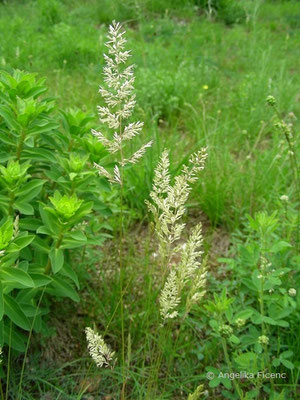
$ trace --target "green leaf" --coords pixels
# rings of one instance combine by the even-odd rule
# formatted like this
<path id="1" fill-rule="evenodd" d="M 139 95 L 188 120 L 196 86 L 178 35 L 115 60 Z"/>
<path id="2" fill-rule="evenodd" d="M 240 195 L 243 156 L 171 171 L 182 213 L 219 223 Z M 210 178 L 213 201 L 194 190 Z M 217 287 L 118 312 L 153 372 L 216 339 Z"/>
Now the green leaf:
<path id="1" fill-rule="evenodd" d="M 251 279 L 247 278 L 243 278 L 242 281 L 242 282 L 246 287 L 252 291 L 257 292 L 258 290 L 255 284 L 253 283 Z"/>
<path id="2" fill-rule="evenodd" d="M 31 200 L 37 196 L 40 192 L 45 181 L 43 180 L 38 179 L 34 179 L 22 186 L 22 188 L 17 191 L 16 194 L 17 197 L 22 197 L 22 200 L 27 202 Z"/>
<path id="3" fill-rule="evenodd" d="M 43 274 L 37 273 L 31 273 L 30 275 L 34 283 L 34 286 L 37 287 L 48 285 L 53 280 L 48 276 Z"/>
<path id="4" fill-rule="evenodd" d="M 235 335 L 231 335 L 229 338 L 230 341 L 234 344 L 239 344 L 240 342 L 239 338 L 236 336 Z"/>
<path id="5" fill-rule="evenodd" d="M 1 268 L 4 267 L 6 267 L 14 265 L 16 261 L 17 260 L 19 255 L 18 250 L 17 252 L 11 253 L 9 253 L 5 255 L 1 258 Z"/>
<path id="6" fill-rule="evenodd" d="M 218 378 L 216 378 L 212 380 L 209 382 L 209 387 L 214 388 L 215 388 L 221 384 L 221 380 Z"/>
<path id="7" fill-rule="evenodd" d="M 21 199 L 14 201 L 14 208 L 20 211 L 21 214 L 28 215 L 32 215 L 34 214 L 34 210 L 32 206 L 28 203 L 27 202 L 23 202 L 22 199 Z"/>
<path id="8" fill-rule="evenodd" d="M 293 355 L 293 351 L 286 351 L 280 354 L 280 358 L 284 358 L 285 359 L 289 358 Z"/>
<path id="9" fill-rule="evenodd" d="M 20 250 L 26 247 L 34 240 L 35 236 L 33 235 L 22 235 L 24 236 L 19 236 L 13 240 L 13 244 L 18 246 L 19 251 Z M 7 250 L 9 253 L 9 248 Z"/>
<path id="10" fill-rule="evenodd" d="M 48 163 L 57 163 L 57 160 L 55 155 L 56 154 L 51 151 L 46 149 L 38 148 L 35 147 L 33 150 L 29 149 L 23 150 L 22 154 L 22 158 L 27 159 L 45 162 Z"/>
<path id="11" fill-rule="evenodd" d="M 31 97 L 36 98 L 47 91 L 48 89 L 46 87 L 38 86 L 36 87 L 31 88 L 27 94 L 28 97 Z"/>
<path id="12" fill-rule="evenodd" d="M 280 359 L 276 358 L 272 361 L 272 365 L 275 367 L 278 367 L 280 364 Z"/>
<path id="13" fill-rule="evenodd" d="M 78 295 L 72 286 L 68 283 L 62 279 L 56 276 L 53 276 L 53 281 L 52 285 L 54 289 L 53 293 L 59 296 L 65 297 L 69 297 L 71 299 L 76 302 L 79 302 L 80 299 Z"/>
<path id="14" fill-rule="evenodd" d="M 254 311 L 253 315 L 251 317 L 251 321 L 255 324 L 261 324 L 262 322 L 262 318 L 261 314 L 256 311 Z"/>
<path id="15" fill-rule="evenodd" d="M 252 279 L 252 281 L 258 292 L 259 290 L 260 292 L 262 285 L 262 279 L 257 277 L 262 274 L 257 270 L 256 270 L 254 271 L 253 272 L 251 277 Z"/>
<path id="16" fill-rule="evenodd" d="M 53 273 L 55 274 L 60 271 L 63 266 L 64 262 L 64 254 L 62 249 L 53 247 L 50 251 L 49 256 L 51 263 Z"/>
<path id="17" fill-rule="evenodd" d="M 212 328 L 213 330 L 218 331 L 219 325 L 219 324 L 216 320 L 212 319 L 210 321 L 209 319 L 209 324 Z"/>
<path id="18" fill-rule="evenodd" d="M 289 323 L 287 321 L 281 320 L 277 320 L 275 321 L 277 326 L 285 327 L 289 327 Z"/>
<path id="19" fill-rule="evenodd" d="M 82 231 L 71 231 L 69 234 L 71 238 L 75 240 L 80 241 L 86 242 L 87 239 L 85 235 Z"/>
<path id="20" fill-rule="evenodd" d="M 10 325 L 8 326 L 4 326 L 4 340 L 7 345 L 11 345 L 12 348 L 20 352 L 24 353 L 26 348 L 25 344 L 26 342 L 26 338 L 22 335 L 14 330 L 14 328 L 10 329 Z"/>
<path id="21" fill-rule="evenodd" d="M 1 250 L 7 247 L 7 246 L 11 240 L 13 235 L 13 225 L 12 218 L 9 218 L 1 225 L 0 230 L 0 250 Z"/>
<path id="22" fill-rule="evenodd" d="M 34 317 L 40 314 L 41 314 L 41 310 L 36 306 L 31 305 L 33 304 L 20 303 L 20 307 L 24 313 L 27 317 Z"/>
<path id="23" fill-rule="evenodd" d="M 32 245 L 38 249 L 39 250 L 43 252 L 48 253 L 50 252 L 50 248 L 46 242 L 47 241 L 43 240 L 37 236 L 36 236 L 33 242 L 32 241 Z"/>
<path id="24" fill-rule="evenodd" d="M 269 317 L 265 316 L 263 316 L 262 319 L 262 321 L 267 323 L 268 324 L 276 326 L 277 324 L 277 322 L 273 319 Z"/>
<path id="25" fill-rule="evenodd" d="M 24 329 L 29 331 L 30 329 L 30 325 L 29 321 L 24 313 L 18 304 L 11 296 L 7 295 L 4 294 L 4 314 L 8 316 L 16 325 Z"/>
<path id="26" fill-rule="evenodd" d="M 287 368 L 290 369 L 294 369 L 294 364 L 288 360 L 284 359 L 281 359 L 281 363 Z"/>
<path id="27" fill-rule="evenodd" d="M 34 287 L 34 283 L 32 279 L 28 273 L 16 267 L 5 267 L 0 269 L 0 278 L 4 281 L 12 282 L 16 282 L 20 283 L 25 286 L 30 287 Z"/>
<path id="28" fill-rule="evenodd" d="M 83 203 L 79 209 L 77 210 L 75 215 L 71 218 L 69 222 L 73 224 L 75 224 L 91 212 L 93 206 L 93 202 L 85 202 L 87 203 Z"/>
<path id="29" fill-rule="evenodd" d="M 241 319 L 245 320 L 251 317 L 253 313 L 253 310 L 251 309 L 247 309 L 240 311 L 235 315 L 234 320 L 236 321 L 237 319 Z"/>
<path id="30" fill-rule="evenodd" d="M 20 262 L 19 261 L 18 267 L 17 265 L 18 269 L 24 270 L 22 271 L 28 272 L 29 262 L 25 260 L 24 260 Z"/>
<path id="31" fill-rule="evenodd" d="M 43 234 L 51 236 L 52 234 L 51 230 L 47 227 L 45 226 L 41 226 L 37 229 L 36 233 L 41 234 Z"/>
<path id="32" fill-rule="evenodd" d="M 257 354 L 256 354 L 252 352 L 246 352 L 248 353 L 244 353 L 235 357 L 235 361 L 236 363 L 247 371 L 251 371 L 256 372 L 257 368 L 257 363 L 258 359 Z"/>
<path id="33" fill-rule="evenodd" d="M 226 378 L 222 378 L 221 382 L 227 389 L 231 389 L 232 386 L 231 383 L 230 379 Z"/>
<path id="34" fill-rule="evenodd" d="M 54 235 L 58 235 L 60 230 L 57 219 L 43 204 L 40 204 L 39 207 L 40 216 L 41 216 L 43 223 Z"/>
<path id="35" fill-rule="evenodd" d="M 11 130 L 18 131 L 20 127 L 12 110 L 6 105 L 0 105 L 0 115 L 4 120 L 7 125 Z"/>
<path id="36" fill-rule="evenodd" d="M 28 303 L 37 295 L 38 291 L 39 290 L 35 288 L 32 288 L 28 289 L 24 289 L 18 292 L 17 296 L 16 297 L 16 301 L 19 303 Z"/>
<path id="37" fill-rule="evenodd" d="M 66 238 L 65 237 L 60 247 L 63 249 L 72 249 L 81 247 L 87 244 L 88 243 L 87 241 L 69 240 Z M 96 243 L 99 244 L 99 243 L 100 242 Z"/>
<path id="38" fill-rule="evenodd" d="M 3 292 L 3 288 L 1 280 L 0 282 L 0 321 L 2 320 L 4 312 L 4 307 Z"/>
<path id="39" fill-rule="evenodd" d="M 74 270 L 71 267 L 71 266 L 66 263 L 65 263 L 63 267 L 60 272 L 60 274 L 61 274 L 68 277 L 69 278 L 75 283 L 78 289 L 80 288 L 78 277 Z"/>
<path id="40" fill-rule="evenodd" d="M 229 306 L 227 310 L 225 312 L 226 317 L 229 322 L 231 322 L 233 314 L 233 312 L 232 307 Z"/>
<path id="41" fill-rule="evenodd" d="M 274 276 L 272 277 L 268 277 L 265 282 L 263 287 L 264 291 L 272 289 L 277 285 L 278 286 L 280 286 L 282 282 L 281 281 L 278 277 L 274 277 Z"/>
<path id="42" fill-rule="evenodd" d="M 4 343 L 4 322 L 3 318 L 0 322 L 0 346 L 3 347 Z"/>
<path id="43" fill-rule="evenodd" d="M 274 252 L 279 252 L 288 248 L 292 247 L 290 243 L 283 241 L 278 241 L 277 243 L 273 244 L 270 250 L 270 252 L 276 253 Z"/>
<path id="44" fill-rule="evenodd" d="M 23 218 L 19 221 L 19 225 L 21 229 L 26 230 L 35 231 L 40 227 L 42 223 L 39 219 L 31 218 Z"/>
<path id="45" fill-rule="evenodd" d="M 6 145 L 13 146 L 13 147 L 16 146 L 16 143 L 13 139 L 12 141 L 13 137 L 13 136 L 10 137 L 8 136 L 6 131 L 2 132 L 1 130 L 0 133 L 0 141 L 6 144 Z"/>

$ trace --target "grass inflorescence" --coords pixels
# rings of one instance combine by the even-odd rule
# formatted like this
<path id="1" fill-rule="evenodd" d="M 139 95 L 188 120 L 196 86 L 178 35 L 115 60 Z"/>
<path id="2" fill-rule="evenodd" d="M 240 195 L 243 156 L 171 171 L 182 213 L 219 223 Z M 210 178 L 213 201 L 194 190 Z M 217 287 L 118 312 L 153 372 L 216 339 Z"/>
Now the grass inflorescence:
<path id="1" fill-rule="evenodd" d="M 0 68 L 0 138 L 2 144 L 0 174 L 0 263 L 0 311 L 4 316 L 0 322 L 1 368 L 0 399 L 148 399 L 293 399 L 299 395 L 299 240 L 299 73 L 298 41 L 300 8 L 298 1 L 166 0 L 85 1 L 27 0 L 0 3 Z M 24 70 L 46 77 L 48 94 L 42 80 L 14 69 Z M 253 374 L 251 378 L 231 379 L 238 370 Z M 277 373 L 274 379 L 263 378 L 268 373 Z M 59 303 L 62 296 L 70 298 Z"/>

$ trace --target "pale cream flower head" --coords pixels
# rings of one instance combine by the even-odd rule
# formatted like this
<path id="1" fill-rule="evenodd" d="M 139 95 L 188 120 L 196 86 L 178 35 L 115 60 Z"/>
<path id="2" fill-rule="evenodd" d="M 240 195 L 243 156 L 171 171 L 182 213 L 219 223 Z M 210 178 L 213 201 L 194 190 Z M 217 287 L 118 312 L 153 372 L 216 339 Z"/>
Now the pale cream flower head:
<path id="1" fill-rule="evenodd" d="M 135 122 L 125 122 L 131 117 L 136 104 L 134 92 L 134 82 L 135 78 L 133 73 L 134 65 L 124 66 L 130 56 L 130 51 L 125 50 L 126 39 L 125 38 L 125 32 L 120 24 L 113 21 L 109 28 L 106 45 L 108 49 L 108 54 L 103 54 L 106 64 L 103 70 L 105 86 L 100 86 L 99 91 L 107 106 L 97 106 L 101 124 L 108 126 L 108 130 L 112 130 L 109 136 L 100 131 L 92 130 L 92 134 L 99 140 L 109 153 L 118 155 L 117 160 L 112 173 L 108 171 L 102 166 L 96 163 L 93 165 L 98 169 L 99 175 L 106 177 L 110 183 L 117 183 L 121 185 L 123 177 L 121 173 L 122 167 L 128 164 L 136 164 L 143 156 L 148 148 L 152 146 L 152 141 L 142 145 L 140 149 L 136 151 L 127 158 L 125 157 L 126 147 L 129 141 L 141 133 L 143 127 L 143 123 L 139 121 Z"/>
<path id="2" fill-rule="evenodd" d="M 297 292 L 295 288 L 290 288 L 288 292 L 288 293 L 291 297 L 295 297 L 297 294 Z"/>
<path id="3" fill-rule="evenodd" d="M 199 151 L 192 154 L 189 160 L 189 164 L 183 166 L 181 174 L 175 177 L 173 186 L 172 184 L 169 171 L 170 163 L 167 149 L 162 154 L 160 160 L 155 170 L 152 190 L 150 194 L 152 202 L 146 201 L 149 210 L 154 215 L 155 231 L 159 241 L 159 253 L 164 263 L 164 268 L 170 271 L 164 285 L 159 298 L 160 308 L 161 315 L 164 321 L 178 317 L 178 307 L 181 302 L 181 294 L 184 287 L 189 286 L 189 289 L 185 304 L 185 312 L 188 313 L 193 304 L 199 301 L 205 294 L 206 279 L 207 272 L 201 261 L 203 240 L 201 223 L 195 226 L 186 242 L 180 245 L 176 244 L 181 238 L 185 225 L 181 220 L 186 211 L 186 205 L 191 189 L 191 184 L 197 181 L 199 172 L 203 170 L 207 156 L 206 149 L 204 148 Z M 172 257 L 175 253 L 179 253 L 180 261 L 174 265 L 172 261 Z"/>
<path id="4" fill-rule="evenodd" d="M 288 202 L 289 201 L 289 197 L 286 195 L 282 195 L 280 198 L 281 201 L 284 202 Z"/>
<path id="5" fill-rule="evenodd" d="M 111 366 L 114 359 L 115 354 L 105 342 L 102 336 L 93 331 L 91 328 L 87 327 L 85 330 L 87 342 L 88 342 L 88 349 L 90 354 L 92 358 L 95 362 L 98 367 L 106 367 L 106 368 Z"/>

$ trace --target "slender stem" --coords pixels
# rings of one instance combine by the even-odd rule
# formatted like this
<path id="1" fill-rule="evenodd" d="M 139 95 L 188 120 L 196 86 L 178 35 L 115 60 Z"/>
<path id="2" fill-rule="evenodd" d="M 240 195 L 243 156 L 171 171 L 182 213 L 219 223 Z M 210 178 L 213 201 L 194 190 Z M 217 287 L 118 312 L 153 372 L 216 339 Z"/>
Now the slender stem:
<path id="1" fill-rule="evenodd" d="M 12 330 L 12 322 L 10 319 L 10 328 L 9 345 L 8 357 L 7 374 L 6 387 L 5 400 L 8 400 L 9 386 L 10 368 L 11 352 L 11 348 Z"/>
<path id="2" fill-rule="evenodd" d="M 82 250 L 81 259 L 81 264 L 83 264 L 85 258 L 86 252 L 86 246 L 87 245 L 83 246 Z"/>
<path id="3" fill-rule="evenodd" d="M 4 400 L 4 395 L 3 391 L 1 377 L 0 380 L 0 388 L 1 400 Z"/>
<path id="4" fill-rule="evenodd" d="M 44 275 L 45 273 L 46 275 L 50 273 L 51 267 L 51 262 L 49 257 L 48 259 L 47 264 L 44 271 Z"/>
<path id="5" fill-rule="evenodd" d="M 124 276 L 123 253 L 123 249 L 124 227 L 124 213 L 123 209 L 124 195 L 124 191 L 123 187 L 124 181 L 124 166 L 123 168 L 124 157 L 122 145 L 121 144 L 120 151 L 120 175 L 121 179 L 120 198 L 120 224 L 119 247 L 119 261 L 120 275 L 119 279 L 120 301 L 120 307 L 121 329 L 122 353 L 122 371 L 123 381 L 121 393 L 121 400 L 125 400 L 126 377 L 125 348 L 125 341 L 124 318 L 124 311 L 123 290 Z M 120 125 L 119 134 L 122 138 L 122 121 L 120 118 Z"/>
<path id="6" fill-rule="evenodd" d="M 121 301 L 121 300 L 127 291 L 128 288 L 130 283 L 131 283 L 131 279 L 127 284 L 120 298 L 107 324 L 105 330 L 103 334 L 103 337 L 105 337 L 107 333 L 109 327 L 120 305 Z M 84 384 L 93 364 L 91 361 L 88 369 L 86 373 L 85 371 L 84 377 L 81 384 L 79 389 L 79 393 L 77 399 L 79 400 L 86 390 L 87 390 L 89 386 L 88 384 L 85 388 L 84 385 Z"/>
<path id="7" fill-rule="evenodd" d="M 122 352 L 122 368 L 123 382 L 121 395 L 121 399 L 124 400 L 125 398 L 125 388 L 126 384 L 125 369 L 125 343 L 124 320 L 124 313 L 123 290 L 124 271 L 123 260 L 123 184 L 121 187 L 120 202 L 121 202 L 120 215 L 120 230 L 119 257 L 120 277 L 119 281 L 120 293 L 120 306 L 121 328 Z M 121 172 L 121 179 L 123 175 Z"/>
<path id="8" fill-rule="evenodd" d="M 261 325 L 261 332 L 262 336 L 266 336 L 268 333 L 268 329 L 264 321 L 265 312 L 264 305 L 264 293 L 265 273 L 265 268 L 261 270 L 261 277 L 259 295 L 260 312 L 262 320 Z M 270 362 L 267 345 L 263 343 L 262 370 L 264 371 L 266 367 Z M 265 257 L 264 249 L 266 249 L 267 241 L 266 235 L 263 231 L 261 234 L 260 240 L 261 246 L 261 254 Z M 257 398 L 258 398 L 262 384 L 262 379 L 259 379 Z M 271 385 L 274 390 L 274 383 L 272 379 L 271 381 Z"/>
<path id="9" fill-rule="evenodd" d="M 67 152 L 70 153 L 73 147 L 74 141 L 74 139 L 71 139 L 69 143 L 68 149 Z"/>
<path id="10" fill-rule="evenodd" d="M 20 160 L 22 150 L 25 137 L 25 133 L 23 130 L 21 133 L 19 142 L 17 148 L 16 155 L 16 159 L 19 160 Z"/>
<path id="11" fill-rule="evenodd" d="M 282 127 L 281 126 L 281 130 L 284 135 L 288 145 L 289 152 L 289 156 L 294 177 L 294 180 L 298 205 L 297 210 L 297 215 L 296 238 L 296 249 L 298 252 L 299 248 L 300 223 L 300 186 L 298 172 L 298 162 L 295 149 L 294 147 L 293 140 L 294 135 L 293 134 L 291 129 L 290 132 L 290 136 L 288 131 Z M 275 106 L 275 111 L 277 116 L 282 123 L 284 123 L 277 108 Z"/>
<path id="12" fill-rule="evenodd" d="M 232 366 L 228 352 L 227 343 L 225 338 L 223 336 L 222 339 L 222 344 L 225 360 L 230 371 L 231 372 L 233 371 Z M 240 398 L 242 400 L 244 399 L 243 393 L 237 381 L 234 379 L 233 381 L 236 391 Z"/>
<path id="13" fill-rule="evenodd" d="M 165 347 L 166 341 L 171 329 L 171 324 L 169 321 L 168 324 L 159 329 L 156 333 L 157 339 L 152 349 L 152 354 L 156 354 L 154 365 L 153 373 L 150 377 L 150 381 L 148 386 L 147 391 L 146 399 L 152 400 L 155 395 L 155 391 L 157 388 L 157 384 L 158 378 L 163 356 L 163 350 Z"/>
<path id="14" fill-rule="evenodd" d="M 261 328 L 262 326 L 262 335 L 266 334 L 265 333 L 265 325 L 263 320 L 264 314 L 264 310 L 263 293 L 264 281 L 264 276 L 261 277 L 261 282 L 259 295 L 260 311 L 262 319 Z"/>
<path id="15" fill-rule="evenodd" d="M 8 209 L 9 215 L 13 215 L 13 204 L 15 199 L 15 195 L 14 192 L 11 191 L 9 195 L 9 205 Z"/>
<path id="16" fill-rule="evenodd" d="M 57 248 L 55 249 L 58 249 L 62 243 L 64 235 L 63 234 L 63 230 L 61 230 L 61 233 L 60 231 L 59 236 L 55 247 Z M 51 269 L 51 262 L 49 257 L 48 260 L 48 261 L 44 271 L 45 274 L 49 274 Z"/>
<path id="17" fill-rule="evenodd" d="M 45 285 L 42 292 L 36 309 L 34 317 L 32 322 L 31 327 L 28 338 L 25 352 L 23 360 L 20 378 L 18 393 L 18 397 L 17 398 L 18 400 L 21 399 L 22 391 L 22 382 L 25 368 L 25 364 L 29 347 L 30 342 L 34 325 L 35 323 L 38 311 L 39 310 L 42 299 L 45 292 L 46 287 Z"/>
<path id="18" fill-rule="evenodd" d="M 156 331 L 157 339 L 154 345 L 152 350 L 153 354 L 158 354 L 154 362 L 154 372 L 151 378 L 148 389 L 148 394 L 149 398 L 153 398 L 151 396 L 155 394 L 157 383 L 155 387 L 155 384 L 157 382 L 162 361 L 163 355 L 163 348 L 165 347 L 165 343 L 169 334 L 172 322 L 168 321 L 166 326 L 165 324 L 161 329 L 161 325 L 158 325 Z M 166 242 L 160 244 L 162 253 L 162 268 L 163 266 L 162 280 L 164 283 L 169 270 L 168 268 L 170 263 L 171 257 L 171 242 L 164 243 Z"/>
<path id="19" fill-rule="evenodd" d="M 83 379 L 79 388 L 79 392 L 78 395 L 77 400 L 80 400 L 82 396 L 88 388 L 90 384 L 88 384 L 85 388 L 84 386 L 86 379 L 90 372 L 92 365 L 93 365 L 92 362 L 90 362 L 88 370 L 85 374 L 85 375 Z"/>

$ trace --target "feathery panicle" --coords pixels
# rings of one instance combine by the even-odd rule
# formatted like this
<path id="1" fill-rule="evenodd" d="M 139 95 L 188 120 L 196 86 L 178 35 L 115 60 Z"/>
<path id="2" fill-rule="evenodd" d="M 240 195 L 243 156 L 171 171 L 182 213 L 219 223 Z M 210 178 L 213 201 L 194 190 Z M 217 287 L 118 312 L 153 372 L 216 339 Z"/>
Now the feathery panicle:
<path id="1" fill-rule="evenodd" d="M 189 312 L 193 305 L 199 302 L 206 293 L 206 289 L 205 291 L 207 280 L 207 271 L 206 266 L 201 266 L 195 273 L 193 277 L 191 288 L 189 292 L 188 297 L 186 301 L 186 313 L 190 313 Z"/>
<path id="2" fill-rule="evenodd" d="M 191 168 L 189 168 L 185 165 L 183 168 L 183 174 L 185 174 L 189 183 L 195 183 L 198 179 L 198 174 L 204 169 L 207 156 L 207 148 L 203 148 L 199 150 L 199 151 L 192 154 L 189 160 L 190 165 L 191 163 Z"/>
<path id="3" fill-rule="evenodd" d="M 105 168 L 100 165 L 96 163 L 94 163 L 94 167 L 97 169 L 100 176 L 104 176 L 105 177 L 110 181 L 112 180 L 112 176 L 111 175 Z"/>
<path id="4" fill-rule="evenodd" d="M 140 160 L 138 159 L 142 158 L 148 148 L 152 146 L 152 139 L 151 141 L 142 146 L 139 150 L 134 153 L 129 159 L 126 159 L 121 162 L 121 165 L 124 166 L 129 163 L 134 164 L 135 164 Z"/>
<path id="5" fill-rule="evenodd" d="M 115 183 L 117 183 L 121 185 L 122 185 L 121 177 L 119 169 L 117 165 L 115 165 L 114 170 L 114 177 L 112 181 L 110 182 Z"/>
<path id="6" fill-rule="evenodd" d="M 159 297 L 161 315 L 164 320 L 175 318 L 178 314 L 177 308 L 181 300 L 181 294 L 184 287 L 189 286 L 189 291 L 185 305 L 185 311 L 188 312 L 193 304 L 201 299 L 205 293 L 206 279 L 206 269 L 202 266 L 201 262 L 203 238 L 202 235 L 202 225 L 198 224 L 192 231 L 188 239 L 184 245 L 173 245 L 181 238 L 185 225 L 181 220 L 186 210 L 186 205 L 191 189 L 190 184 L 196 182 L 199 173 L 204 167 L 207 156 L 206 149 L 204 148 L 190 156 L 189 165 L 184 165 L 181 174 L 175 177 L 174 184 L 171 185 L 169 170 L 169 161 L 168 152 L 164 151 L 156 168 L 154 178 L 152 191 L 150 195 L 152 202 L 146 201 L 149 211 L 153 213 L 155 224 L 155 229 L 159 242 L 159 252 L 167 270 L 171 270 Z M 171 250 L 173 254 L 179 252 L 180 260 L 175 266 L 172 260 Z"/>
<path id="7" fill-rule="evenodd" d="M 122 137 L 123 140 L 129 140 L 136 136 L 140 134 L 144 124 L 142 124 L 144 123 L 139 121 L 137 122 L 131 123 L 126 126 L 125 126 Z"/>
<path id="8" fill-rule="evenodd" d="M 178 313 L 176 309 L 180 302 L 176 272 L 173 269 L 170 273 L 167 279 L 164 287 L 162 291 L 159 299 L 161 316 L 164 320 L 171 319 L 177 317 Z"/>
<path id="9" fill-rule="evenodd" d="M 190 183 L 194 183 L 198 179 L 197 175 L 204 167 L 205 161 L 207 157 L 206 149 L 204 148 L 198 152 L 193 154 L 189 160 L 190 166 L 184 165 L 181 175 L 175 177 L 174 186 L 170 185 L 169 166 L 169 159 L 167 151 L 163 152 L 159 163 L 155 171 L 153 189 L 150 196 L 154 203 L 147 202 L 148 208 L 154 215 L 156 226 L 156 232 L 160 242 L 161 248 L 168 246 L 179 239 L 186 224 L 179 222 L 186 210 L 185 204 L 189 196 L 191 189 Z"/>
<path id="10" fill-rule="evenodd" d="M 132 114 L 136 103 L 134 92 L 134 65 L 124 66 L 130 56 L 130 52 L 125 50 L 126 39 L 124 38 L 125 32 L 120 24 L 113 21 L 109 28 L 108 39 L 106 45 L 108 49 L 108 54 L 103 54 L 106 64 L 103 70 L 104 80 L 106 87 L 100 87 L 99 91 L 106 105 L 97 107 L 101 123 L 113 130 L 108 138 L 103 132 L 92 130 L 92 134 L 97 138 L 110 154 L 118 153 L 119 155 L 112 177 L 108 171 L 104 171 L 98 164 L 96 167 L 101 175 L 107 178 L 109 182 L 121 184 L 122 178 L 119 167 L 123 167 L 128 164 L 135 164 L 142 158 L 145 153 L 147 148 L 151 147 L 152 141 L 141 146 L 141 148 L 126 158 L 124 156 L 126 149 L 126 143 L 141 133 L 143 123 L 139 121 L 125 124 L 125 122 Z"/>
<path id="11" fill-rule="evenodd" d="M 200 223 L 194 227 L 190 236 L 185 244 L 182 248 L 181 255 L 181 260 L 177 268 L 180 282 L 184 285 L 190 278 L 194 276 L 195 272 L 200 269 L 201 263 L 200 258 L 204 252 L 201 250 L 203 243 L 202 228 L 202 224 Z"/>
<path id="12" fill-rule="evenodd" d="M 153 183 L 153 190 L 151 194 L 152 199 L 155 201 L 155 196 L 159 196 L 161 194 L 166 193 L 169 191 L 170 187 L 170 177 L 169 170 L 170 164 L 169 160 L 168 151 L 166 150 L 165 149 L 161 156 L 161 158 L 155 170 L 155 173 Z"/>
<path id="13" fill-rule="evenodd" d="M 91 356 L 95 362 L 98 367 L 107 367 L 111 366 L 111 364 L 114 358 L 114 353 L 104 341 L 101 335 L 94 332 L 91 328 L 87 327 L 85 330 L 86 334 L 86 338 L 88 343 L 88 349 Z"/>

